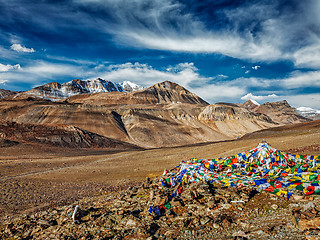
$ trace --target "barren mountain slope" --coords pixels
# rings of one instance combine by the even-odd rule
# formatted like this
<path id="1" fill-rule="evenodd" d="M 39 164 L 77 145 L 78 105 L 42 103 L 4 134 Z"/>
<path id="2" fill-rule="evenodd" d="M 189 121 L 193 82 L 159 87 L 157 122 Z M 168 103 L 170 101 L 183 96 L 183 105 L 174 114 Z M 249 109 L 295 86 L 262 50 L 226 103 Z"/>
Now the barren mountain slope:
<path id="1" fill-rule="evenodd" d="M 193 104 L 149 105 L 145 105 L 103 106 L 83 104 L 55 103 L 42 101 L 2 101 L 0 104 L 0 116 L 3 120 L 10 121 L 15 121 L 21 123 L 54 124 L 63 124 L 76 126 L 82 129 L 108 137 L 148 147 L 174 146 L 209 141 L 230 139 L 231 138 L 208 127 L 204 124 L 198 121 L 197 117 L 201 110 L 201 106 Z"/>
<path id="2" fill-rule="evenodd" d="M 269 103 L 269 102 L 262 104 L 251 110 L 252 111 L 256 113 L 261 113 L 267 115 L 275 122 L 283 125 L 288 124 L 299 123 L 303 122 L 312 121 L 311 120 L 304 117 L 297 113 L 294 108 L 291 107 L 285 99 L 284 101 L 276 102 Z"/>
<path id="3" fill-rule="evenodd" d="M 156 104 L 157 103 L 187 103 L 204 105 L 208 105 L 208 103 L 195 94 L 191 92 L 179 85 L 175 83 L 168 81 L 164 81 L 166 82 L 159 83 L 152 86 L 144 90 L 135 92 L 132 93 L 133 96 L 138 97 L 145 99 L 148 103 Z"/>
<path id="4" fill-rule="evenodd" d="M 107 107 L 75 104 L 57 103 L 46 101 L 40 101 L 36 100 L 32 101 L 4 101 L 0 101 L 0 116 L 2 120 L 8 121 L 12 121 L 20 123 L 55 124 L 60 124 L 76 126 L 85 130 L 105 136 L 123 141 L 128 141 L 129 139 L 127 134 L 121 125 L 121 120 L 120 122 L 117 114 Z"/>
<path id="5" fill-rule="evenodd" d="M 199 115 L 199 120 L 217 131 L 222 132 L 228 136 L 234 138 L 245 134 L 251 132 L 259 130 L 276 126 L 278 124 L 274 123 L 267 115 L 253 113 L 249 111 L 234 104 L 220 103 L 206 106 L 203 111 Z"/>
<path id="6" fill-rule="evenodd" d="M 142 149 L 134 145 L 106 137 L 90 132 L 81 129 L 70 125 L 58 125 L 30 124 L 26 124 L 11 122 L 0 122 L 0 139 L 18 143 L 33 143 L 44 144 L 52 146 L 68 148 L 99 148 L 113 150 L 127 150 Z"/>

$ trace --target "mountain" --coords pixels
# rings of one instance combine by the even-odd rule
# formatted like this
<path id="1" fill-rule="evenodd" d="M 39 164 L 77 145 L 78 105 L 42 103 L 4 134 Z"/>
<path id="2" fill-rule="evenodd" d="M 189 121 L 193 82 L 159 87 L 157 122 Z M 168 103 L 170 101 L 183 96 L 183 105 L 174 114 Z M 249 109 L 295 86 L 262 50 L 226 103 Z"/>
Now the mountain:
<path id="1" fill-rule="evenodd" d="M 308 121 L 308 119 L 301 116 L 285 101 L 281 102 L 261 104 L 255 107 L 253 102 L 247 102 L 246 107 L 251 106 L 250 110 L 234 104 L 220 103 L 210 105 L 198 96 L 178 84 L 168 81 L 158 83 L 148 88 L 136 91 L 127 92 L 120 86 L 101 79 L 89 81 L 74 80 L 64 84 L 52 83 L 33 89 L 33 94 L 8 97 L 0 100 L 0 120 L 25 124 L 46 126 L 42 131 L 47 132 L 46 137 L 50 143 L 51 130 L 47 126 L 72 126 L 76 128 L 93 134 L 146 148 L 176 146 L 199 143 L 234 139 L 250 132 L 291 123 Z M 30 135 L 35 138 L 43 136 L 40 130 L 34 135 Z M 56 101 L 46 100 L 45 97 L 55 98 Z M 19 141 L 19 138 L 12 138 L 11 141 Z M 74 136 L 66 139 L 76 139 Z M 62 97 L 73 95 L 67 98 Z M 28 141 L 32 142 L 32 137 Z"/>
<path id="2" fill-rule="evenodd" d="M 313 109 L 308 107 L 300 107 L 296 109 L 299 114 L 307 118 L 314 119 L 312 120 L 316 120 L 320 119 L 320 110 Z"/>
<path id="3" fill-rule="evenodd" d="M 254 100 L 247 100 L 245 103 L 241 104 L 239 104 L 239 106 L 248 110 L 251 111 L 259 106 L 260 104 Z"/>
<path id="4" fill-rule="evenodd" d="M 8 90 L 2 89 L 0 89 L 0 99 L 3 98 L 17 94 L 18 92 Z"/>
<path id="5" fill-rule="evenodd" d="M 172 82 L 167 81 L 158 83 L 148 88 L 138 91 L 128 93 L 122 92 L 115 92 L 85 95 L 79 95 L 70 97 L 66 100 L 70 103 L 82 103 L 100 105 L 111 104 L 115 105 L 126 104 L 126 105 L 133 104 L 179 104 L 183 103 L 194 104 L 198 104 L 202 106 L 208 105 L 208 103 L 195 94 L 191 92 L 179 85 Z"/>
<path id="6" fill-rule="evenodd" d="M 98 78 L 93 80 L 83 80 L 75 79 L 71 81 L 67 82 L 61 84 L 56 82 L 53 82 L 37 87 L 25 92 L 19 94 L 18 98 L 26 98 L 30 97 L 41 98 L 57 101 L 73 96 L 83 94 L 101 93 L 112 92 L 132 92 L 145 89 L 141 86 L 136 84 L 129 81 L 125 81 L 121 84 Z"/>
<path id="7" fill-rule="evenodd" d="M 271 119 L 271 118 L 263 114 L 250 112 L 250 111 L 244 108 L 238 106 L 234 104 L 226 103 L 218 103 L 216 104 L 210 105 L 204 108 L 202 112 L 198 116 L 199 120 L 205 123 L 212 128 L 216 130 L 234 138 L 245 134 L 249 132 L 253 132 L 259 130 L 272 127 L 276 125 Z"/>
<path id="8" fill-rule="evenodd" d="M 307 118 L 302 116 L 294 110 L 296 109 L 292 107 L 291 107 L 286 100 L 282 101 L 274 102 L 270 103 L 268 102 L 260 105 L 250 110 L 253 111 L 251 112 L 264 114 L 268 116 L 275 122 L 283 125 L 288 124 L 299 123 L 309 121 L 311 120 Z"/>
<path id="9" fill-rule="evenodd" d="M 145 88 L 141 86 L 136 84 L 129 81 L 123 81 L 125 82 L 121 83 L 121 85 L 124 91 L 128 92 L 139 91 L 137 90 L 142 90 Z"/>
<path id="10" fill-rule="evenodd" d="M 195 104 L 208 105 L 208 103 L 195 94 L 189 91 L 183 87 L 175 83 L 168 81 L 163 81 L 165 82 L 158 83 L 152 86 L 141 91 L 134 92 L 133 95 L 137 97 L 145 98 L 148 102 L 152 104 L 163 103 L 186 103 Z"/>
<path id="11" fill-rule="evenodd" d="M 174 83 L 166 81 L 142 90 L 129 93 L 125 92 L 115 92 L 88 94 L 83 94 L 72 96 L 63 101 L 57 102 L 38 99 L 29 100 L 15 98 L 15 100 L 5 99 L 0 102 L 0 118 L 6 121 L 14 121 L 22 124 L 59 125 L 75 126 L 86 131 L 146 148 L 175 146 L 215 141 L 228 140 L 241 136 L 246 133 L 278 125 L 262 114 L 255 114 L 235 105 L 222 104 L 213 111 L 203 99 Z"/>

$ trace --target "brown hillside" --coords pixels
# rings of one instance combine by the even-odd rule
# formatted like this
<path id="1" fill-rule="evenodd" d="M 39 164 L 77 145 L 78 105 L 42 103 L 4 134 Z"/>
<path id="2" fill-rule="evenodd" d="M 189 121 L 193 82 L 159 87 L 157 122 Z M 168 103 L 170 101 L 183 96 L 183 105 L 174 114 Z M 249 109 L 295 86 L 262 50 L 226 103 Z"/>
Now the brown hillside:
<path id="1" fill-rule="evenodd" d="M 125 150 L 142 149 L 134 145 L 117 140 L 108 138 L 73 126 L 59 125 L 51 125 L 29 124 L 24 124 L 12 122 L 0 122 L 0 139 L 5 143 L 19 142 L 22 143 L 33 143 L 44 144 L 57 147 L 72 148 L 99 148 L 117 150 Z"/>
<path id="2" fill-rule="evenodd" d="M 218 103 L 219 104 L 210 105 L 204 108 L 204 109 L 199 115 L 199 120 L 219 132 L 222 132 L 228 136 L 230 136 L 233 138 L 237 137 L 249 132 L 253 132 L 258 130 L 276 126 L 276 124 L 267 116 L 263 114 L 259 114 L 253 113 L 249 111 L 234 104 Z"/>
<path id="3" fill-rule="evenodd" d="M 283 125 L 288 124 L 299 123 L 303 122 L 312 121 L 311 120 L 304 117 L 297 113 L 294 108 L 291 107 L 286 100 L 282 101 L 262 104 L 252 110 L 253 112 L 267 115 L 275 122 Z"/>

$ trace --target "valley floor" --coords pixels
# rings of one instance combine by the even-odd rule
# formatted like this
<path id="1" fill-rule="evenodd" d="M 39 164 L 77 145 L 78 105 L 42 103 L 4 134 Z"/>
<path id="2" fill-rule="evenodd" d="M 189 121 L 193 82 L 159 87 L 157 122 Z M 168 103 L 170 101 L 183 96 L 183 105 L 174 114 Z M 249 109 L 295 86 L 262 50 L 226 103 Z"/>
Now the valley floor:
<path id="1" fill-rule="evenodd" d="M 70 204 L 83 198 L 125 188 L 143 181 L 148 177 L 152 178 L 161 174 L 165 168 L 170 169 L 176 166 L 183 160 L 187 160 L 191 158 L 214 158 L 232 155 L 252 148 L 258 145 L 262 140 L 266 140 L 272 146 L 280 150 L 293 153 L 320 155 L 320 121 L 315 121 L 310 123 L 306 123 L 260 131 L 246 136 L 238 140 L 212 143 L 206 143 L 188 146 L 168 148 L 151 149 L 140 151 L 116 152 L 57 149 L 35 145 L 19 145 L 1 148 L 0 165 L 0 186 L 2 194 L 0 196 L 0 211 L 1 217 L 32 212 L 51 207 Z"/>

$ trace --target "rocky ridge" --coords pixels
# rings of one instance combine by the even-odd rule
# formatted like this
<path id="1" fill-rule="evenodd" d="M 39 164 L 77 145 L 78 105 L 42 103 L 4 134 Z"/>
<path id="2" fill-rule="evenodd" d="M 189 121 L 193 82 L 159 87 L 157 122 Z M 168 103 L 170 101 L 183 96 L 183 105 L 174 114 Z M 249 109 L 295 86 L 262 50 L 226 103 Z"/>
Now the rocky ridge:
<path id="1" fill-rule="evenodd" d="M 269 103 L 269 102 L 262 104 L 258 106 L 254 106 L 250 104 L 247 102 L 242 105 L 241 106 L 255 113 L 265 114 L 266 115 L 270 117 L 274 122 L 285 125 L 286 124 L 290 124 L 302 122 L 306 121 L 310 121 L 311 120 L 302 116 L 298 113 L 296 112 L 295 108 L 291 107 L 286 100 L 282 100 L 284 101 L 273 102 Z"/>
<path id="2" fill-rule="evenodd" d="M 246 102 L 242 104 L 239 104 L 237 105 L 250 111 L 251 111 L 258 107 L 260 104 L 256 104 L 258 103 L 251 100 L 247 100 Z"/>
<path id="3" fill-rule="evenodd" d="M 259 113 L 254 113 L 244 108 L 238 106 L 234 104 L 224 103 L 218 103 L 205 107 L 198 117 L 199 120 L 212 128 L 229 136 L 235 137 L 244 135 L 248 132 L 253 132 L 262 129 L 271 127 L 276 125 L 269 116 Z"/>
<path id="4" fill-rule="evenodd" d="M 3 98 L 13 95 L 17 94 L 19 92 L 2 89 L 0 89 L 0 99 Z"/>

